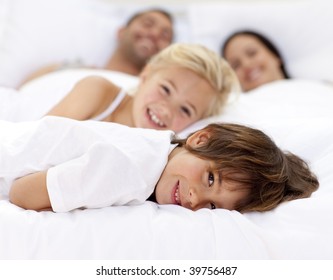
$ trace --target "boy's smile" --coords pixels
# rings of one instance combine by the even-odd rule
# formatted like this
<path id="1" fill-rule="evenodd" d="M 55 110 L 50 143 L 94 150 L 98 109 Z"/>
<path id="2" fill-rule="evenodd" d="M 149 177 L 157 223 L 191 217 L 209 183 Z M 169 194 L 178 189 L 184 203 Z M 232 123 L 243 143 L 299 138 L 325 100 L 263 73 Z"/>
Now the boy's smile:
<path id="1" fill-rule="evenodd" d="M 172 190 L 171 195 L 171 199 L 174 205 L 175 204 L 181 205 L 181 201 L 179 191 L 179 181 L 177 181 L 177 182 L 173 189 Z"/>
<path id="2" fill-rule="evenodd" d="M 221 174 L 213 170 L 213 162 L 199 158 L 182 147 L 173 149 L 169 157 L 169 160 L 155 188 L 156 199 L 159 204 L 172 204 L 179 205 L 192 210 L 197 210 L 203 208 L 215 209 L 216 208 L 222 208 L 231 210 L 235 209 L 236 205 L 241 199 L 245 197 L 248 191 L 238 187 L 237 183 L 223 179 Z"/>

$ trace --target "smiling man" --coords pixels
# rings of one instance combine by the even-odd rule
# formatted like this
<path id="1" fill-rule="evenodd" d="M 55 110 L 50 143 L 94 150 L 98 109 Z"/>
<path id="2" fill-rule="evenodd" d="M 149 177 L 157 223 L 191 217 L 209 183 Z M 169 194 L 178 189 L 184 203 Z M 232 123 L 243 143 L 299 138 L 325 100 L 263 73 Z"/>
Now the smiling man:
<path id="1" fill-rule="evenodd" d="M 171 44 L 173 39 L 173 20 L 171 14 L 161 9 L 149 9 L 135 14 L 129 19 L 125 25 L 118 30 L 116 48 L 102 69 L 116 71 L 136 76 L 138 75 L 151 57 Z M 74 67 L 78 68 L 82 67 L 86 68 L 90 66 L 67 63 L 64 66 L 63 62 L 49 65 L 38 70 L 27 77 L 21 85 L 22 85 L 29 81 L 44 75 L 61 69 Z"/>
<path id="2" fill-rule="evenodd" d="M 173 37 L 173 24 L 171 15 L 163 10 L 154 9 L 134 14 L 124 27 L 120 28 L 118 32 L 118 42 L 117 47 L 113 54 L 110 58 L 105 68 L 110 70 L 114 70 L 134 75 L 138 75 L 151 57 L 171 44 Z"/>

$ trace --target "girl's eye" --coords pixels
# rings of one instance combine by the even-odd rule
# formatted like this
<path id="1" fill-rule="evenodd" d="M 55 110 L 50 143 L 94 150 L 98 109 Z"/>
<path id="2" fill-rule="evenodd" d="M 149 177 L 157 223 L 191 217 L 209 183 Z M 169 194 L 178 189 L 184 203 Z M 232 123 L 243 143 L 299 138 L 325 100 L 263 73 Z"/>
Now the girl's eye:
<path id="1" fill-rule="evenodd" d="M 214 183 L 214 174 L 211 172 L 209 172 L 208 177 L 208 182 L 210 188 Z"/>
<path id="2" fill-rule="evenodd" d="M 211 203 L 210 202 L 210 206 L 212 210 L 216 209 L 216 208 L 215 204 Z"/>
<path id="3" fill-rule="evenodd" d="M 161 87 L 162 87 L 163 92 L 167 94 L 168 95 L 170 95 L 170 89 L 166 86 L 162 85 Z"/>
<path id="4" fill-rule="evenodd" d="M 191 117 L 191 111 L 186 107 L 181 107 L 181 111 L 184 113 L 186 114 L 184 115 L 188 115 L 186 116 Z"/>

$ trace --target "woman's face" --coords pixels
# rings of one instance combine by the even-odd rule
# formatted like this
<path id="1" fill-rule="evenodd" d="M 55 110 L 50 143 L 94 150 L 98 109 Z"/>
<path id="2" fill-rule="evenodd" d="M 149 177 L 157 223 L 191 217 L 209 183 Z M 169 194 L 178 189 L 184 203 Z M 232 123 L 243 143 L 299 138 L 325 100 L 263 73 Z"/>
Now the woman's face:
<path id="1" fill-rule="evenodd" d="M 240 81 L 243 91 L 249 91 L 261 85 L 277 80 L 284 79 L 284 75 L 281 69 L 281 60 L 274 54 L 258 39 L 254 36 L 250 35 L 238 35 L 231 39 L 225 49 L 225 58 L 235 71 Z"/>

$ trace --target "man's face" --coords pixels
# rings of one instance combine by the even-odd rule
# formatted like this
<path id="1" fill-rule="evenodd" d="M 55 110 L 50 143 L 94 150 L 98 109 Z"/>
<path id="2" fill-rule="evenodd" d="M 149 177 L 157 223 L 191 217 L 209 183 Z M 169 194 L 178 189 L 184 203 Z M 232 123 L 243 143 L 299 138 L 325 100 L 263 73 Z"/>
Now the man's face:
<path id="1" fill-rule="evenodd" d="M 172 23 L 166 15 L 156 11 L 152 11 L 143 14 L 134 19 L 130 24 L 119 31 L 119 46 L 136 65 L 145 65 L 149 58 L 171 44 L 173 36 L 173 28 Z"/>

